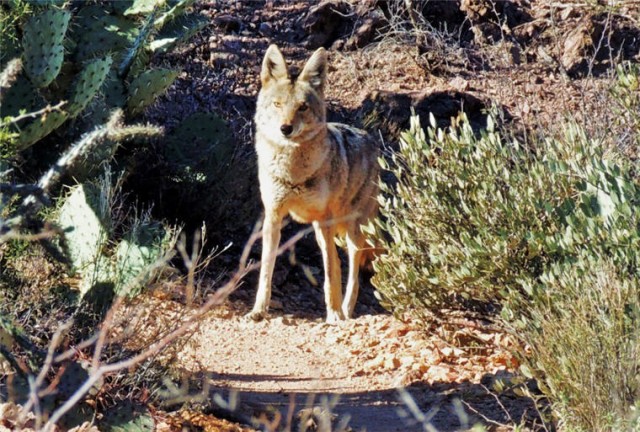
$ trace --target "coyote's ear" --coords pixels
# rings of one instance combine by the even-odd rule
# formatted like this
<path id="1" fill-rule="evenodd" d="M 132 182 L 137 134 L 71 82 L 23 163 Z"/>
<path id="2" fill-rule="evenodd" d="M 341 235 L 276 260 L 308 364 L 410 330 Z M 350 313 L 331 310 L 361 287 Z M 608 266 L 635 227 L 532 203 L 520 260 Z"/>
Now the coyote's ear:
<path id="1" fill-rule="evenodd" d="M 298 80 L 307 82 L 317 91 L 321 93 L 323 92 L 324 85 L 327 73 L 327 51 L 323 48 L 318 48 L 308 61 L 300 74 Z"/>
<path id="2" fill-rule="evenodd" d="M 263 87 L 273 80 L 277 81 L 289 77 L 286 63 L 284 58 L 278 47 L 274 44 L 271 44 L 268 49 L 263 60 L 261 74 L 261 80 Z"/>

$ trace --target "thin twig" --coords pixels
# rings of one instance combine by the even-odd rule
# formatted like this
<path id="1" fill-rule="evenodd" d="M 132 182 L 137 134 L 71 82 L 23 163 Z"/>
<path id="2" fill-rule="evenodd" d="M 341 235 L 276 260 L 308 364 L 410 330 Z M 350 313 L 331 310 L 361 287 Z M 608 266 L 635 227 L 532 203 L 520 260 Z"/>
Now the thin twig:
<path id="1" fill-rule="evenodd" d="M 38 403 L 40 395 L 39 393 L 39 389 L 43 384 L 50 369 L 54 362 L 54 357 L 55 351 L 61 342 L 63 334 L 69 330 L 73 324 L 72 319 L 63 324 L 56 330 L 48 347 L 47 355 L 44 364 L 35 380 L 30 385 L 30 392 L 29 397 L 22 410 L 18 418 L 18 424 L 22 424 L 26 419 L 27 413 Z"/>
<path id="2" fill-rule="evenodd" d="M 10 117 L 7 121 L 0 123 L 0 127 L 4 127 L 13 124 L 17 123 L 22 120 L 28 118 L 34 118 L 40 115 L 46 114 L 55 111 L 62 111 L 62 109 L 67 103 L 66 99 L 53 106 L 48 105 L 40 110 L 32 112 L 19 115 L 15 117 Z"/>

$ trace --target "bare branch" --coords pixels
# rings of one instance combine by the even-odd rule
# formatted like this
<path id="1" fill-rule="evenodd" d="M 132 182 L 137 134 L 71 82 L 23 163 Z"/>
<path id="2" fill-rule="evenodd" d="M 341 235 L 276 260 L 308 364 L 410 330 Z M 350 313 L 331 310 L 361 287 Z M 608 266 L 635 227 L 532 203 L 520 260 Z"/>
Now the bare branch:
<path id="1" fill-rule="evenodd" d="M 0 123 L 0 127 L 4 127 L 18 122 L 27 118 L 34 118 L 38 116 L 43 115 L 55 111 L 62 111 L 62 109 L 67 103 L 66 99 L 55 105 L 48 105 L 40 110 L 32 112 L 19 115 L 15 117 L 10 117 L 6 122 Z"/>

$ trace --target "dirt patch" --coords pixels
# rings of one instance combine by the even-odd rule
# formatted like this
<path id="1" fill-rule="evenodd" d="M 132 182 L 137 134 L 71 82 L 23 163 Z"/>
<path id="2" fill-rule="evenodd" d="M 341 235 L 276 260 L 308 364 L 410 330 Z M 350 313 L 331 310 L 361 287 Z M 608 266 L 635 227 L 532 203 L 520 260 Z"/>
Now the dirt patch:
<path id="1" fill-rule="evenodd" d="M 256 323 L 243 317 L 251 303 L 240 299 L 252 296 L 249 290 L 235 293 L 236 300 L 230 301 L 200 321 L 195 332 L 159 361 L 167 364 L 173 376 L 200 380 L 211 388 L 211 399 L 215 394 L 227 400 L 232 392 L 239 398 L 237 413 L 254 416 L 279 410 L 284 420 L 292 407 L 295 412 L 321 405 L 323 399 L 330 403 L 336 424 L 350 418 L 349 425 L 355 430 L 422 430 L 422 426 L 409 413 L 407 397 L 413 398 L 422 413 L 432 413 L 429 423 L 441 431 L 467 429 L 477 422 L 487 423 L 488 419 L 507 424 L 511 418 L 518 422 L 527 418 L 532 403 L 507 392 L 501 394 L 491 389 L 498 379 L 508 383 L 517 364 L 507 349 L 513 340 L 502 334 L 478 330 L 459 330 L 449 337 L 460 342 L 454 346 L 435 334 L 427 335 L 416 325 L 402 322 L 387 314 L 363 314 L 355 319 L 333 326 L 323 323 L 323 305 L 300 311 L 300 303 L 283 301 L 268 321 Z M 130 325 L 128 330 L 139 336 L 132 344 L 138 346 L 152 342 L 176 320 L 189 315 L 189 309 L 178 303 L 148 297 L 138 300 L 121 313 Z M 474 414 L 473 410 L 480 412 L 485 418 Z"/>

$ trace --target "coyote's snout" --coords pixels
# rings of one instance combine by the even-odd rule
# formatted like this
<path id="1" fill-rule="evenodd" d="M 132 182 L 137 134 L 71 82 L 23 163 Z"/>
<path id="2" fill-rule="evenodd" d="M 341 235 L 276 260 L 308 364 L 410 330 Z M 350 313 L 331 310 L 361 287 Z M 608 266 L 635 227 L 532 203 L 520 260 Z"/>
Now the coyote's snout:
<path id="1" fill-rule="evenodd" d="M 262 86 L 258 96 L 255 120 L 260 189 L 265 213 L 262 235 L 263 244 L 262 259 L 256 302 L 249 316 L 257 321 L 266 316 L 271 294 L 271 282 L 283 218 L 289 213 L 297 222 L 312 223 L 324 262 L 324 288 L 328 323 L 351 317 L 357 299 L 359 284 L 359 267 L 366 242 L 360 227 L 377 213 L 378 149 L 376 143 L 363 131 L 343 124 L 326 122 L 324 91 L 327 69 L 327 53 L 322 47 L 311 56 L 298 78 L 289 76 L 287 65 L 277 46 L 271 45 L 267 51 L 262 64 L 261 78 Z M 349 273 L 344 302 L 342 296 L 340 263 L 334 240 L 335 235 L 345 235 L 349 260 Z"/>

